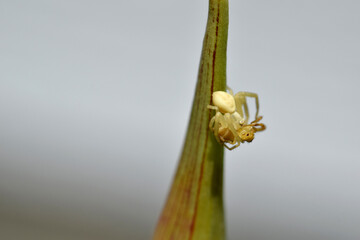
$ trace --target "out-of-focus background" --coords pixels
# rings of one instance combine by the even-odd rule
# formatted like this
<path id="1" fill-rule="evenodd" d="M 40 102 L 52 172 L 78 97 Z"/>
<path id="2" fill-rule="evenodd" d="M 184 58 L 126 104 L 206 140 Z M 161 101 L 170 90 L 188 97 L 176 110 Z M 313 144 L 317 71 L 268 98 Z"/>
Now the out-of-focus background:
<path id="1" fill-rule="evenodd" d="M 189 0 L 182 1 L 162 0 L 146 1 L 84 0 L 64 1 L 48 0 L 0 0 L 0 239 L 9 240 L 37 239 L 104 240 L 126 239 L 137 240 L 150 239 L 169 188 L 181 149 L 190 112 L 207 15 L 208 2 Z M 226 154 L 225 179 L 225 196 L 228 240 L 356 240 L 360 239 L 360 152 L 359 148 L 360 58 L 360 2 L 356 0 L 250 1 L 230 1 L 230 18 L 228 56 L 228 84 L 236 91 L 255 91 L 260 95 L 261 112 L 268 127 L 266 131 L 257 135 L 254 141 Z"/>

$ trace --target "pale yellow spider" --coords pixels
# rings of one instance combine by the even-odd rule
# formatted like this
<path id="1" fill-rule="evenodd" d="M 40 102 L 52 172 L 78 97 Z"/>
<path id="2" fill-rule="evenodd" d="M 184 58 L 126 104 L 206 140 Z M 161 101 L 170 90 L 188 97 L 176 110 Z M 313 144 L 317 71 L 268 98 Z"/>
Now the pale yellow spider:
<path id="1" fill-rule="evenodd" d="M 259 106 L 259 102 L 257 94 L 248 92 L 238 92 L 235 96 L 232 91 L 228 86 L 229 93 L 222 91 L 217 91 L 213 93 L 212 98 L 213 105 L 208 105 L 208 108 L 216 111 L 215 116 L 210 120 L 209 127 L 213 132 L 218 142 L 224 145 L 227 149 L 232 150 L 238 147 L 240 143 L 251 142 L 254 138 L 255 131 L 256 132 L 265 130 L 265 125 L 259 122 L 263 117 L 258 116 Z M 251 97 L 255 98 L 256 108 L 255 120 L 248 124 L 249 116 L 249 112 L 246 97 Z M 226 143 L 233 145 L 230 148 Z"/>

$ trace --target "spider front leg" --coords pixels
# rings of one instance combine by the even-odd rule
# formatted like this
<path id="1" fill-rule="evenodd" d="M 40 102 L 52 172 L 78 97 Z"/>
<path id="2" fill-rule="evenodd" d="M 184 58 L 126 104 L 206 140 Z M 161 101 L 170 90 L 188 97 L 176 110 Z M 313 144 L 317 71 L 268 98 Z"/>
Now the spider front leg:
<path id="1" fill-rule="evenodd" d="M 264 117 L 261 116 L 257 117 L 253 122 L 252 120 L 251 124 L 258 123 L 261 119 L 262 121 L 262 118 Z"/>
<path id="2" fill-rule="evenodd" d="M 256 93 L 246 92 L 238 92 L 235 96 L 236 106 L 237 110 L 241 115 L 242 111 L 242 107 L 244 107 L 245 112 L 246 122 L 248 121 L 249 117 L 248 107 L 246 99 L 246 97 L 251 97 L 255 98 L 256 107 L 256 111 L 255 118 L 256 120 L 258 118 L 259 108 L 259 101 L 258 96 Z"/>
<path id="3" fill-rule="evenodd" d="M 227 87 L 227 91 L 229 91 L 229 93 L 233 96 L 234 96 L 233 91 L 228 85 Z"/>

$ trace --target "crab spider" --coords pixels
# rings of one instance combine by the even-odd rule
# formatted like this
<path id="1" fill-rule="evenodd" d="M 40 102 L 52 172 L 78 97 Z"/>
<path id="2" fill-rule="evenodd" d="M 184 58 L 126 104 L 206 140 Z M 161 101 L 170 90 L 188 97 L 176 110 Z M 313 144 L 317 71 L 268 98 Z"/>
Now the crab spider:
<path id="1" fill-rule="evenodd" d="M 258 94 L 246 92 L 240 92 L 234 95 L 232 90 L 228 86 L 229 93 L 222 91 L 217 91 L 213 93 L 212 98 L 213 105 L 208 105 L 208 108 L 216 111 L 209 124 L 209 128 L 214 132 L 215 137 L 219 143 L 223 144 L 227 149 L 232 150 L 238 147 L 240 143 L 251 142 L 254 138 L 255 131 L 256 132 L 265 130 L 265 125 L 258 122 L 263 118 L 258 116 L 259 106 Z M 251 97 L 255 98 L 256 108 L 255 120 L 248 124 L 249 116 L 249 112 L 246 97 Z M 233 145 L 230 148 L 227 144 Z"/>

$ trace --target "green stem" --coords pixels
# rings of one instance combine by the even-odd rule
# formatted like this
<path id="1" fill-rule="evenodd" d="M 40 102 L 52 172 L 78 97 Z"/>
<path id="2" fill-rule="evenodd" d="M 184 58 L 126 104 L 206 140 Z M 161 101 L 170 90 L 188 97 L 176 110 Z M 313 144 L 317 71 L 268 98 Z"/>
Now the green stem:
<path id="1" fill-rule="evenodd" d="M 177 170 L 168 198 L 161 215 L 154 236 L 154 240 L 166 239 L 179 240 L 216 240 L 225 239 L 225 231 L 223 201 L 223 147 L 215 139 L 208 126 L 212 113 L 206 108 L 211 102 L 212 91 L 226 90 L 226 58 L 228 23 L 228 0 L 209 0 L 209 14 L 199 69 L 198 78 L 193 105 L 185 142 Z"/>

